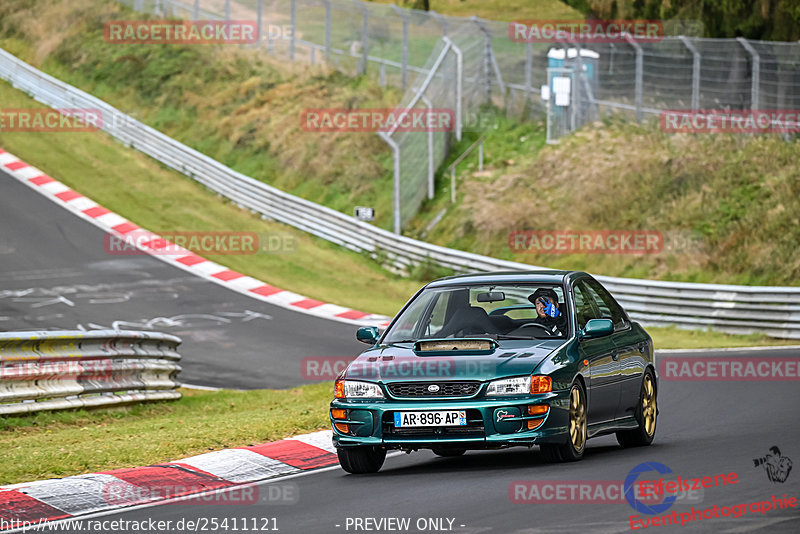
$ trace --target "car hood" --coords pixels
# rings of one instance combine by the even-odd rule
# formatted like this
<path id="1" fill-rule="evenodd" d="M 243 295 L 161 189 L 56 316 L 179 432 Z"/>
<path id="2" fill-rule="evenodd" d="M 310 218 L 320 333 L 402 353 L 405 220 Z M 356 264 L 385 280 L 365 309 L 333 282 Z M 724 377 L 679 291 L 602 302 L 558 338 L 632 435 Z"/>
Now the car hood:
<path id="1" fill-rule="evenodd" d="M 344 372 L 343 378 L 368 380 L 383 383 L 402 381 L 457 380 L 474 380 L 485 381 L 499 378 L 531 374 L 542 361 L 567 341 L 563 339 L 550 340 L 515 340 L 503 341 L 488 354 L 461 354 L 459 350 L 445 355 L 440 352 L 430 355 L 414 351 L 411 343 L 390 344 L 378 345 L 366 351 L 353 361 Z"/>

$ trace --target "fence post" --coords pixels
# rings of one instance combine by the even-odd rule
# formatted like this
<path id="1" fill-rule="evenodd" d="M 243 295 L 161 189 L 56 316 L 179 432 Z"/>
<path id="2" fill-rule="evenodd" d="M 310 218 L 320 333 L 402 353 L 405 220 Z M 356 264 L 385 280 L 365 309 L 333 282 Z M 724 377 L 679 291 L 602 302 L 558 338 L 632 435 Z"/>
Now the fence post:
<path id="1" fill-rule="evenodd" d="M 678 37 L 693 55 L 692 91 L 692 107 L 693 111 L 697 111 L 699 108 L 700 74 L 701 60 L 701 56 L 698 50 L 688 38 L 682 35 Z"/>
<path id="2" fill-rule="evenodd" d="M 427 13 L 433 17 L 440 26 L 442 30 L 442 36 L 447 38 L 448 33 L 448 29 L 447 22 L 443 15 L 442 15 L 437 12 L 431 10 Z"/>
<path id="3" fill-rule="evenodd" d="M 636 51 L 636 62 L 635 85 L 635 93 L 636 121 L 641 123 L 642 115 L 642 102 L 643 80 L 643 51 L 641 46 L 633 39 L 629 33 L 625 32 L 624 36 L 626 40 Z"/>
<path id="4" fill-rule="evenodd" d="M 532 41 L 528 40 L 526 43 L 525 74 L 525 85 L 526 97 L 525 104 L 529 105 L 531 98 L 532 86 L 531 88 L 532 80 L 532 68 L 533 50 Z M 523 110 L 524 113 L 524 107 Z"/>
<path id="5" fill-rule="evenodd" d="M 397 15 L 402 19 L 402 53 L 401 66 L 402 88 L 404 91 L 407 89 L 408 81 L 408 39 L 409 21 L 406 12 L 394 4 L 391 5 Z"/>
<path id="6" fill-rule="evenodd" d="M 393 152 L 393 229 L 394 233 L 400 235 L 401 231 L 400 202 L 400 153 L 398 144 L 391 138 L 391 135 L 384 132 L 378 132 L 379 136 L 390 146 Z"/>
<path id="7" fill-rule="evenodd" d="M 295 57 L 295 39 L 296 31 L 295 33 L 296 25 L 296 0 L 291 0 L 290 7 L 290 24 L 291 28 L 290 45 L 289 55 L 290 61 L 294 61 Z"/>
<path id="8" fill-rule="evenodd" d="M 456 69 L 456 136 L 457 141 L 460 141 L 462 137 L 462 102 L 463 80 L 463 56 L 461 50 L 447 37 L 443 37 L 443 40 L 450 45 L 457 58 Z"/>
<path id="9" fill-rule="evenodd" d="M 380 63 L 379 72 L 379 86 L 383 87 L 384 86 L 386 85 L 386 66 L 385 62 L 381 61 Z"/>
<path id="10" fill-rule="evenodd" d="M 155 0 L 154 9 L 154 14 L 157 16 L 165 16 L 162 12 L 161 0 Z"/>
<path id="11" fill-rule="evenodd" d="M 369 51 L 369 12 L 367 7 L 363 3 L 358 0 L 355 0 L 357 7 L 362 11 L 362 25 L 361 32 L 362 50 L 361 71 L 357 74 L 366 74 L 367 72 Z"/>
<path id="12" fill-rule="evenodd" d="M 325 36 L 326 58 L 329 61 L 331 57 L 331 38 L 332 16 L 332 10 L 330 0 L 323 0 L 325 7 Z"/>
<path id="13" fill-rule="evenodd" d="M 427 183 L 428 185 L 428 199 L 433 199 L 435 191 L 434 186 L 434 134 L 433 129 L 429 126 L 427 129 L 428 177 Z M 429 119 L 431 116 L 433 107 L 431 101 L 423 95 L 421 99 L 427 108 Z"/>
<path id="14" fill-rule="evenodd" d="M 139 11 L 143 11 L 143 0 L 135 0 L 134 5 L 134 10 Z"/>
<path id="15" fill-rule="evenodd" d="M 262 34 L 261 36 L 262 22 L 262 4 L 263 0 L 258 0 L 257 5 L 257 25 L 256 29 L 257 43 L 261 44 Z"/>
<path id="16" fill-rule="evenodd" d="M 230 4 L 231 0 L 226 0 L 225 3 L 225 19 L 226 21 L 230 21 L 231 17 L 231 8 Z"/>
<path id="17" fill-rule="evenodd" d="M 760 56 L 754 47 L 743 37 L 737 37 L 737 40 L 751 56 L 752 60 L 751 75 L 751 109 L 755 110 L 759 109 L 759 96 L 760 74 Z"/>
<path id="18" fill-rule="evenodd" d="M 193 20 L 198 20 L 199 18 L 199 0 L 195 0 L 193 6 L 192 16 Z"/>

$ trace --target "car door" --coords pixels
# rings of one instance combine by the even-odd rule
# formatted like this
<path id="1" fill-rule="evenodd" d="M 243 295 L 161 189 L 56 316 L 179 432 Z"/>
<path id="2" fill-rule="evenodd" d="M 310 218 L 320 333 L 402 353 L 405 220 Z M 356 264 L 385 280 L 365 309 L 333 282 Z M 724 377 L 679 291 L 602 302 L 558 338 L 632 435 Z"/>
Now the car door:
<path id="1" fill-rule="evenodd" d="M 589 425 L 613 420 L 619 403 L 619 366 L 616 357 L 616 348 L 611 335 L 592 339 L 580 339 L 579 344 L 579 351 L 580 359 L 588 361 L 588 369 L 585 374 L 587 385 L 588 408 L 587 421 Z M 591 290 L 584 279 L 577 281 L 573 288 L 578 330 L 582 330 L 588 320 L 602 317 Z"/>
<path id="2" fill-rule="evenodd" d="M 604 318 L 610 318 L 614 324 L 615 330 L 611 337 L 616 348 L 619 368 L 619 383 L 620 395 L 615 417 L 619 419 L 633 415 L 638 404 L 643 373 L 646 365 L 647 342 L 631 328 L 631 324 L 624 311 L 607 290 L 597 280 L 588 280 L 587 283 L 599 300 L 600 311 Z"/>

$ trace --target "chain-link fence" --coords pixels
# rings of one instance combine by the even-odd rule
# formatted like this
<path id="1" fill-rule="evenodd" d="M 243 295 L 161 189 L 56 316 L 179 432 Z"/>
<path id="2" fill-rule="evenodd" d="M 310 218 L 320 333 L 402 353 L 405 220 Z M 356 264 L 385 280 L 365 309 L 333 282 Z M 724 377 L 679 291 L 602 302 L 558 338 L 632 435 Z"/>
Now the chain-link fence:
<path id="1" fill-rule="evenodd" d="M 381 84 L 395 85 L 406 91 L 399 108 L 451 108 L 463 123 L 462 128 L 479 130 L 486 124 L 469 124 L 469 118 L 478 116 L 482 105 L 493 104 L 510 116 L 548 118 L 548 142 L 557 142 L 559 138 L 605 112 L 626 113 L 637 119 L 666 110 L 739 109 L 800 109 L 800 43 L 761 42 L 742 39 L 707 39 L 676 34 L 699 35 L 698 25 L 665 23 L 664 38 L 650 42 L 623 36 L 613 42 L 580 44 L 557 39 L 552 42 L 518 42 L 510 37 L 509 23 L 472 18 L 467 19 L 355 0 L 120 0 L 135 9 L 163 16 L 199 19 L 249 20 L 257 22 L 259 45 L 276 57 L 313 63 L 325 61 L 348 73 L 375 76 Z M 395 132 L 383 136 L 395 151 L 395 231 L 399 231 L 414 214 L 430 190 L 432 174 L 445 158 L 449 141 L 447 133 Z M 567 84 L 571 94 L 563 93 Z"/>

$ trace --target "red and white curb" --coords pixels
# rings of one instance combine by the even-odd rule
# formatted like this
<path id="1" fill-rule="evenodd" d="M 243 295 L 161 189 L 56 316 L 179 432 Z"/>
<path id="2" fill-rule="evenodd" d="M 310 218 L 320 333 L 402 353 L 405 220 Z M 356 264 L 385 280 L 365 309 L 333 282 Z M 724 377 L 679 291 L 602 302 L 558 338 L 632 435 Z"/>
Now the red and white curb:
<path id="1" fill-rule="evenodd" d="M 326 303 L 275 287 L 264 282 L 229 269 L 175 245 L 114 213 L 9 153 L 0 149 L 0 168 L 15 178 L 73 213 L 99 227 L 111 235 L 122 239 L 135 232 L 136 238 L 132 243 L 140 250 L 186 271 L 250 297 L 292 310 L 333 320 L 359 325 L 386 326 L 390 318 L 380 315 L 366 313 L 333 304 Z M 170 254 L 159 254 L 158 251 L 169 246 Z"/>
<path id="2" fill-rule="evenodd" d="M 251 483 L 288 476 L 307 471 L 335 465 L 338 460 L 332 442 L 332 432 L 327 430 L 297 436 L 256 446 L 220 450 L 167 463 L 17 484 L 0 488 L 0 520 L 0 525 L 19 525 L 23 522 L 39 523 L 180 498 L 179 502 L 189 504 L 208 504 L 209 498 L 200 496 L 212 491 L 240 489 L 246 497 L 232 504 L 252 504 L 258 501 L 258 495 Z M 219 504 L 230 504 L 222 495 Z"/>

